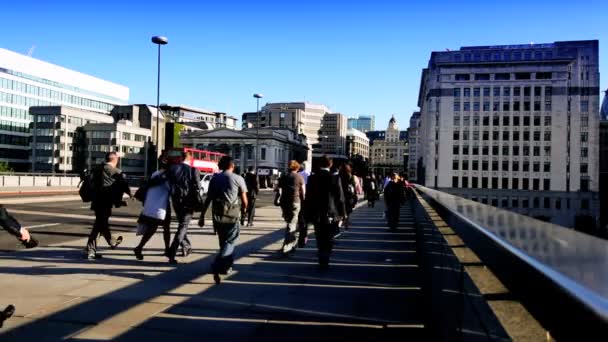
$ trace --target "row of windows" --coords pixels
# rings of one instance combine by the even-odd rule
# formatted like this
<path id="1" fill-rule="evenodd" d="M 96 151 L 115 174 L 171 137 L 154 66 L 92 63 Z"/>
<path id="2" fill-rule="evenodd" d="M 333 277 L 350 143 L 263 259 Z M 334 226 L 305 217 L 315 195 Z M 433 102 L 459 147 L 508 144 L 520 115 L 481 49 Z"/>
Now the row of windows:
<path id="1" fill-rule="evenodd" d="M 471 146 L 465 145 L 461 147 L 458 145 L 453 145 L 453 155 L 481 155 L 479 154 L 487 156 L 490 155 L 490 146 Z M 499 152 L 502 151 L 502 156 L 509 156 L 512 147 L 512 156 L 520 156 L 520 146 L 501 146 L 503 147 L 495 146 L 491 147 L 491 156 L 499 156 Z M 529 146 L 524 146 L 521 150 L 523 156 L 540 156 L 541 146 L 533 146 L 531 150 Z M 551 156 L 551 146 L 544 146 L 544 156 Z M 585 155 L 587 158 L 588 151 L 586 147 L 581 149 L 581 155 L 584 149 Z"/>
<path id="2" fill-rule="evenodd" d="M 471 61 L 508 61 L 533 60 L 552 59 L 554 55 L 552 50 L 537 50 L 533 51 L 527 50 L 512 50 L 508 51 L 490 51 L 467 53 L 456 53 L 452 54 L 453 60 L 457 62 L 464 61 L 466 62 Z"/>
<path id="3" fill-rule="evenodd" d="M 142 135 L 135 134 L 124 132 L 122 134 L 122 138 L 123 140 L 136 141 L 141 142 L 146 141 L 146 136 Z"/>
<path id="4" fill-rule="evenodd" d="M 28 159 L 28 155 L 29 151 L 28 150 L 24 150 L 11 148 L 0 148 L 0 154 L 1 158 L 16 159 Z"/>
<path id="5" fill-rule="evenodd" d="M 475 97 L 480 97 L 483 93 L 483 97 L 490 97 L 490 93 L 494 98 L 502 96 L 510 97 L 512 93 L 514 97 L 519 97 L 523 94 L 524 97 L 529 97 L 533 93 L 535 97 L 541 97 L 543 93 L 543 87 L 539 86 L 517 86 L 513 87 L 492 87 L 457 88 L 453 88 L 453 95 L 455 98 L 466 97 L 471 97 L 471 93 Z M 547 99 L 551 97 L 553 88 L 550 86 L 544 86 L 544 95 Z"/>
<path id="6" fill-rule="evenodd" d="M 6 134 L 0 134 L 0 144 L 13 145 L 24 146 L 28 146 L 29 144 L 29 137 L 18 136 Z"/>
<path id="7" fill-rule="evenodd" d="M 0 72 L 4 72 L 4 73 L 33 81 L 44 84 L 73 91 L 79 93 L 86 94 L 97 97 L 109 100 L 115 102 L 123 102 L 120 99 L 84 89 L 54 81 L 49 80 L 45 79 L 35 76 L 11 70 L 4 69 L 0 69 Z M 12 82 L 17 83 L 16 87 L 22 87 L 26 84 L 21 82 L 5 79 L 8 86 Z M 2 81 L 0 81 L 0 85 L 2 85 Z"/>
<path id="8" fill-rule="evenodd" d="M 31 116 L 29 114 L 27 110 L 4 106 L 0 106 L 0 116 L 6 117 L 9 118 L 14 118 L 26 120 L 31 120 Z"/>
<path id="9" fill-rule="evenodd" d="M 531 141 L 531 135 L 533 141 L 541 141 L 541 131 L 535 131 L 531 133 L 530 131 L 525 131 L 521 132 L 522 134 L 518 131 L 511 132 L 509 131 L 504 131 L 500 134 L 502 132 L 496 131 L 492 132 L 492 141 L 498 141 L 501 137 L 503 141 L 511 141 L 511 137 L 513 141 L 519 141 L 521 136 L 524 142 Z M 470 138 L 473 140 L 480 140 L 480 135 L 483 141 L 490 141 L 490 131 L 485 131 L 481 132 L 475 129 L 472 133 L 467 130 L 464 131 L 453 131 L 453 140 L 457 141 L 461 139 L 467 142 Z M 545 131 L 543 134 L 543 141 L 551 141 L 551 131 Z"/>
<path id="10" fill-rule="evenodd" d="M 458 112 L 463 111 L 467 112 L 471 111 L 478 112 L 482 111 L 487 112 L 491 111 L 496 112 L 501 111 L 505 112 L 514 111 L 514 112 L 523 111 L 527 112 L 532 111 L 538 112 L 539 111 L 552 111 L 552 102 L 549 100 L 545 100 L 544 103 L 538 100 L 533 102 L 529 101 L 506 102 L 502 102 L 502 107 L 500 102 L 496 101 L 492 102 L 487 101 L 481 102 L 477 101 L 471 102 L 467 101 L 463 102 L 455 101 L 453 104 L 453 108 L 454 112 Z M 581 112 L 588 112 L 588 101 L 580 101 L 580 108 Z"/>
<path id="11" fill-rule="evenodd" d="M 0 120 L 0 130 L 7 131 L 26 133 L 30 133 L 29 125 L 25 123 L 16 122 L 4 120 Z"/>
<path id="12" fill-rule="evenodd" d="M 0 79 L 0 81 L 8 81 L 10 87 L 10 84 L 22 84 L 24 89 L 16 89 L 0 85 L 4 89 L 10 89 L 24 93 L 42 97 L 49 100 L 41 100 L 30 97 L 0 92 L 0 101 L 3 102 L 29 107 L 34 106 L 45 106 L 56 105 L 61 103 L 74 105 L 110 112 L 114 106 L 110 104 L 89 99 L 78 96 L 63 93 L 49 89 L 32 86 L 15 81 L 10 80 Z M 29 91 L 32 88 L 37 88 L 35 93 Z"/>
<path id="13" fill-rule="evenodd" d="M 551 181 L 550 179 L 542 179 L 542 190 L 541 187 L 541 179 L 534 178 L 531 183 L 529 178 L 525 178 L 521 179 L 521 184 L 519 178 L 480 177 L 482 178 L 472 177 L 469 184 L 469 177 L 464 177 L 452 176 L 452 187 L 457 188 L 471 188 L 475 189 L 479 188 L 484 189 L 502 189 L 525 190 L 531 190 L 540 191 L 538 190 L 550 191 Z M 509 186 L 509 179 L 511 182 L 511 186 Z"/>
<path id="14" fill-rule="evenodd" d="M 504 115 L 502 118 L 502 125 L 511 127 L 514 126 L 520 126 L 522 123 L 524 127 L 532 125 L 537 126 L 541 126 L 541 116 L 534 116 L 532 119 L 528 116 L 523 116 L 520 120 L 520 116 L 513 116 L 512 121 L 510 116 Z M 465 126 L 471 125 L 471 121 L 474 126 L 479 126 L 480 124 L 483 126 L 499 126 L 501 123 L 501 116 L 495 115 L 490 119 L 490 116 L 481 116 L 476 115 L 471 118 L 470 116 L 463 116 L 462 121 Z M 542 119 L 544 126 L 551 126 L 552 122 L 552 116 L 544 116 Z M 581 116 L 581 124 L 584 128 L 588 126 L 588 116 Z M 458 115 L 454 115 L 454 126 L 460 126 L 461 122 L 461 117 Z"/>
<path id="15" fill-rule="evenodd" d="M 481 171 L 507 171 L 520 172 L 520 165 L 519 161 L 502 161 L 501 163 L 495 160 L 490 163 L 489 161 L 481 161 L 481 164 L 477 159 L 470 162 L 472 171 L 479 171 L 481 166 Z M 521 172 L 541 172 L 541 162 L 531 162 L 525 161 L 521 163 L 522 167 Z M 453 160 L 452 165 L 452 170 L 456 171 L 460 169 L 467 172 L 469 169 L 469 160 Z M 581 163 L 579 170 L 581 174 L 588 174 L 589 168 L 587 163 Z M 542 172 L 548 173 L 551 172 L 551 163 L 546 162 L 543 163 Z M 502 165 L 501 169 L 499 169 L 499 165 Z M 532 164 L 532 170 L 530 167 Z"/>

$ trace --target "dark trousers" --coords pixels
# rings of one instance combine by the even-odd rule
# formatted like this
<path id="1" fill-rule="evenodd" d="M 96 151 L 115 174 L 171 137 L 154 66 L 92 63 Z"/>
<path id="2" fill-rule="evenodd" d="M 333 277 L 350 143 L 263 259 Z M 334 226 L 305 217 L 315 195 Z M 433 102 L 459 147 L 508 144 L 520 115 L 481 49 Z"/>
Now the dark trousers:
<path id="1" fill-rule="evenodd" d="M 109 206 L 102 206 L 98 205 L 94 207 L 95 217 L 95 221 L 87 243 L 86 250 L 87 254 L 92 254 L 96 253 L 97 247 L 97 240 L 100 235 L 105 239 L 109 246 L 113 246 L 117 241 L 112 237 L 111 232 L 109 226 L 109 219 L 112 213 L 112 208 L 110 203 Z"/>
<path id="2" fill-rule="evenodd" d="M 255 208 L 256 196 L 254 196 L 248 195 L 248 205 L 246 211 L 246 216 L 249 224 L 253 222 L 255 215 Z"/>
<path id="3" fill-rule="evenodd" d="M 187 237 L 187 233 L 188 227 L 193 215 L 192 211 L 180 209 L 176 209 L 176 214 L 178 221 L 178 227 L 173 241 L 170 247 L 169 252 L 169 258 L 172 259 L 176 257 L 177 250 L 180 245 L 185 249 L 192 248 Z"/>
<path id="4" fill-rule="evenodd" d="M 301 247 L 305 246 L 307 242 L 308 230 L 308 223 L 305 218 L 304 211 L 300 210 L 298 217 L 298 246 Z"/>
<path id="5" fill-rule="evenodd" d="M 387 207 L 387 222 L 390 229 L 397 229 L 399 222 L 400 210 L 400 206 L 397 202 L 397 204 L 388 204 Z"/>
<path id="6" fill-rule="evenodd" d="M 333 240 L 335 233 L 338 229 L 338 222 L 332 223 L 315 223 L 314 226 L 316 240 L 317 244 L 318 254 L 318 259 L 319 265 L 323 266 L 327 266 L 329 262 L 330 255 L 333 247 Z"/>
<path id="7" fill-rule="evenodd" d="M 236 245 L 236 241 L 238 238 L 240 231 L 240 227 L 239 223 L 227 223 L 229 224 L 213 222 L 214 229 L 217 231 L 220 249 L 212 265 L 212 270 L 214 273 L 225 274 L 232 266 L 234 262 L 234 253 Z"/>

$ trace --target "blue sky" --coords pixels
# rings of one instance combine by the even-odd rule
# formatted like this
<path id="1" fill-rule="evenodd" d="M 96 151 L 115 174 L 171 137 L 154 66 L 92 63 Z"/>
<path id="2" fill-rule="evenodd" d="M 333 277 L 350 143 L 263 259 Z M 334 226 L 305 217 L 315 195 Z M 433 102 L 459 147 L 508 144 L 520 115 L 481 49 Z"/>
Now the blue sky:
<path id="1" fill-rule="evenodd" d="M 395 113 L 401 128 L 407 128 L 409 116 L 416 108 L 421 69 L 426 66 L 432 50 L 456 49 L 461 46 L 551 42 L 561 40 L 600 39 L 601 89 L 608 89 L 608 62 L 604 47 L 608 39 L 608 1 L 484 1 L 357 1 L 287 1 L 178 1 L 45 1 L 22 0 L 3 4 L 0 25 L 0 47 L 25 53 L 35 44 L 34 57 L 125 85 L 131 89 L 131 103 L 156 103 L 156 47 L 149 41 L 152 35 L 166 35 L 170 42 L 162 50 L 161 102 L 188 105 L 228 112 L 240 118 L 242 112 L 255 110 L 254 91 L 266 94 L 265 102 L 306 101 L 326 104 L 333 110 L 348 115 L 375 114 L 377 127 L 385 127 L 391 114 Z"/>

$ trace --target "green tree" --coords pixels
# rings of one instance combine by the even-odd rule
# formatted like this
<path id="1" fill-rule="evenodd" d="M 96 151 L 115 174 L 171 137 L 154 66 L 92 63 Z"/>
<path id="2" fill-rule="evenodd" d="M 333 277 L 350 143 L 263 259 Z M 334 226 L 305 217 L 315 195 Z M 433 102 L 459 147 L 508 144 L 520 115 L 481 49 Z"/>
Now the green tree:
<path id="1" fill-rule="evenodd" d="M 13 169 L 7 164 L 9 163 L 4 162 L 0 162 L 0 172 L 13 172 Z"/>

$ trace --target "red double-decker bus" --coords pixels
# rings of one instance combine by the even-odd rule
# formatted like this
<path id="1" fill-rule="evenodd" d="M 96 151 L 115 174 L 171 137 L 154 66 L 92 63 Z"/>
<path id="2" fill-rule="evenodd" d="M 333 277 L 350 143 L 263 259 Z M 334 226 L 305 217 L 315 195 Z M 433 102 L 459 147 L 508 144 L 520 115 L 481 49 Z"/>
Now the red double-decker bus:
<path id="1" fill-rule="evenodd" d="M 221 153 L 202 150 L 186 147 L 179 148 L 171 148 L 165 151 L 168 159 L 169 163 L 178 163 L 182 161 L 181 159 L 183 152 L 192 152 L 193 158 L 190 164 L 191 166 L 196 168 L 200 171 L 206 173 L 215 173 L 219 172 L 218 163 L 221 157 L 225 155 Z"/>

